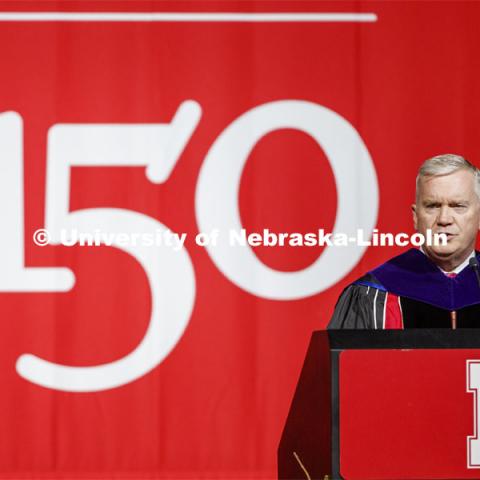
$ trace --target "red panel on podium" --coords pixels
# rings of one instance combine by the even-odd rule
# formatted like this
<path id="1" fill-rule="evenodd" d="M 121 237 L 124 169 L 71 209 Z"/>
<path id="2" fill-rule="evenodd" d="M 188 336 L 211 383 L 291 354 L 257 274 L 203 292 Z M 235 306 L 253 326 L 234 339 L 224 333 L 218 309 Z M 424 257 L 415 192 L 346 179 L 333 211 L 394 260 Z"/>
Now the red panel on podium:
<path id="1" fill-rule="evenodd" d="M 480 349 L 470 350 L 358 350 L 345 351 L 340 354 L 339 370 L 340 460 L 340 471 L 344 479 L 423 479 L 480 478 L 480 468 L 468 468 L 468 436 L 476 434 L 475 395 L 468 390 L 467 360 L 480 360 Z"/>

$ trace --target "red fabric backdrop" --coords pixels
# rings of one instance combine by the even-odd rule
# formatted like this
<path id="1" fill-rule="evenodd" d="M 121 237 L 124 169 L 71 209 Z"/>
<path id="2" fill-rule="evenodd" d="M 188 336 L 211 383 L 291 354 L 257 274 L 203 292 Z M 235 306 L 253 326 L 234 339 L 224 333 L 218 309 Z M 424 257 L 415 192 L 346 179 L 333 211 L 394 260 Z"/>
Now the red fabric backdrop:
<path id="1" fill-rule="evenodd" d="M 18 210 L 24 226 L 25 267 L 68 267 L 75 275 L 74 287 L 62 292 L 23 291 L 22 285 L 10 286 L 10 268 L 2 268 L 0 352 L 0 477 L 5 478 L 274 478 L 276 466 L 276 450 L 311 332 L 326 326 L 336 300 L 345 285 L 376 264 L 400 252 L 400 248 L 369 248 L 341 280 L 305 295 L 286 299 L 252 293 L 258 287 L 253 277 L 250 291 L 226 276 L 205 249 L 193 241 L 199 230 L 198 181 L 208 153 L 223 131 L 242 114 L 271 102 L 296 100 L 336 112 L 357 131 L 369 153 L 377 177 L 379 201 L 376 226 L 382 232 L 412 232 L 410 205 L 414 197 L 414 179 L 419 162 L 438 153 L 455 152 L 480 164 L 479 30 L 480 2 L 34 2 L 0 2 L 0 11 L 141 12 L 325 12 L 374 13 L 375 22 L 129 22 L 0 21 L 0 112 L 17 111 L 23 122 L 24 209 L 20 209 L 20 197 L 3 198 L 2 215 L 5 219 Z M 194 274 L 192 307 L 178 340 L 150 372 L 116 387 L 80 392 L 44 387 L 18 375 L 16 361 L 25 352 L 65 366 L 94 366 L 116 361 L 135 349 L 145 334 L 151 316 L 152 292 L 144 269 L 132 256 L 112 247 L 37 247 L 31 240 L 34 230 L 45 227 L 49 128 L 57 124 L 168 124 L 183 101 L 191 99 L 201 106 L 202 115 L 166 182 L 152 183 L 141 166 L 71 167 L 69 211 L 91 208 L 124 209 L 140 213 L 188 235 L 185 246 Z M 238 206 L 243 226 L 250 231 L 303 232 L 332 229 L 339 209 L 335 175 L 329 156 L 309 134 L 287 126 L 263 136 L 250 153 L 239 184 Z M 308 247 L 258 247 L 253 250 L 262 264 L 281 272 L 298 272 L 312 264 L 325 249 Z M 358 204 L 364 197 L 361 169 L 350 192 L 357 201 L 341 207 L 354 224 L 371 206 Z M 3 262 L 10 256 L 12 231 L 2 230 Z M 334 258 L 341 265 L 347 250 L 337 249 Z M 358 150 L 349 153 L 351 168 L 356 169 Z M 322 273 L 327 285 L 333 269 Z M 219 170 L 218 185 L 226 181 Z M 0 173 L 6 175 L 3 158 Z M 160 319 L 168 325 L 168 314 Z"/>

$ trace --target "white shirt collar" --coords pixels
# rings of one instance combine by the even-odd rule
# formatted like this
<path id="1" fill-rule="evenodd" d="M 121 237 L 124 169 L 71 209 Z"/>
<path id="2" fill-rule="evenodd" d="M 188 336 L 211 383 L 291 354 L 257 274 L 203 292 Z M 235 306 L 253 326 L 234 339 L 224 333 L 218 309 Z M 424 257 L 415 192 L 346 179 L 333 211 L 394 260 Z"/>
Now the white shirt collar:
<path id="1" fill-rule="evenodd" d="M 475 256 L 475 251 L 473 250 L 470 255 L 466 258 L 464 262 L 462 263 L 453 270 L 450 272 L 448 272 L 444 270 L 437 266 L 444 274 L 454 273 L 455 274 L 459 274 L 465 267 L 469 265 L 469 260 Z M 420 247 L 420 251 L 425 254 L 425 253 L 422 248 L 423 247 Z"/>

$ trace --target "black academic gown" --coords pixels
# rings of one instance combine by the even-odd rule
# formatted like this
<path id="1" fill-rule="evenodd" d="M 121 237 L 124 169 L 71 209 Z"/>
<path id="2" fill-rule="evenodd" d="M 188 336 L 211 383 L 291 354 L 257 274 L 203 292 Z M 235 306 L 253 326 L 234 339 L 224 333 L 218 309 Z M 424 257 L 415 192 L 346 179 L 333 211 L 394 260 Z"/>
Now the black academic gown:
<path id="1" fill-rule="evenodd" d="M 480 328 L 480 288 L 473 268 L 466 266 L 455 278 L 449 278 L 425 255 L 417 249 L 412 249 L 388 261 L 370 272 L 346 288 L 337 302 L 333 316 L 327 328 L 332 329 L 382 329 L 385 312 L 385 303 L 389 292 L 399 297 L 404 328 L 452 328 L 451 312 L 456 311 L 456 328 Z M 480 263 L 480 254 L 476 252 L 477 259 Z"/>

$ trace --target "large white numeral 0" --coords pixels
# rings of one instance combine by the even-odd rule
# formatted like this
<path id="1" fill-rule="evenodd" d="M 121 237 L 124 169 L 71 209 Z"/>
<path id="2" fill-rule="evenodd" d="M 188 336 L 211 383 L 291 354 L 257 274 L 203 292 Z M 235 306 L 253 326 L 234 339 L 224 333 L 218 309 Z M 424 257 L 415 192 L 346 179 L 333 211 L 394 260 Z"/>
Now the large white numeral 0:
<path id="1" fill-rule="evenodd" d="M 228 231 L 242 229 L 238 205 L 238 194 L 243 169 L 254 146 L 263 136 L 275 130 L 286 128 L 297 129 L 310 135 L 324 151 L 331 164 L 335 179 L 338 196 L 338 207 L 333 233 L 340 232 L 353 237 L 361 227 L 368 235 L 375 226 L 378 208 L 378 188 L 375 170 L 367 149 L 358 133 L 349 122 L 335 112 L 314 103 L 303 101 L 286 100 L 269 103 L 252 109 L 238 118 L 225 129 L 210 149 L 200 171 L 196 193 L 196 215 L 200 230 L 207 232 L 219 227 L 221 233 L 217 245 L 207 247 L 210 256 L 218 268 L 236 285 L 257 296 L 280 300 L 298 299 L 318 293 L 332 286 L 348 273 L 363 255 L 365 247 L 356 245 L 345 247 L 326 247 L 321 256 L 310 266 L 297 272 L 281 272 L 264 265 L 249 247 L 232 248 L 228 241 Z M 317 200 L 321 204 L 322 196 L 320 191 Z"/>
<path id="2" fill-rule="evenodd" d="M 478 414 L 480 407 L 480 397 L 479 393 L 480 387 L 480 360 L 467 360 L 467 392 L 474 393 L 474 431 L 473 435 L 467 437 L 467 464 L 468 468 L 480 468 L 480 440 L 478 436 Z"/>
<path id="3" fill-rule="evenodd" d="M 165 181 L 196 126 L 201 114 L 200 105 L 191 101 L 182 104 L 170 124 L 146 125 L 56 125 L 49 132 L 48 149 L 46 215 L 46 227 L 51 234 L 53 244 L 59 244 L 61 231 L 75 230 L 79 233 L 109 232 L 113 234 L 128 233 L 150 234 L 153 238 L 158 231 L 166 230 L 165 226 L 156 220 L 142 214 L 122 209 L 104 208 L 91 208 L 69 213 L 70 171 L 71 166 L 129 165 L 146 166 L 148 179 L 157 182 Z M 152 308 L 149 326 L 142 341 L 131 353 L 120 359 L 103 365 L 78 367 L 57 364 L 30 354 L 24 354 L 17 360 L 17 371 L 23 377 L 34 383 L 54 389 L 68 391 L 97 391 L 120 386 L 133 381 L 156 367 L 171 351 L 182 335 L 191 315 L 195 293 L 194 271 L 188 254 L 185 249 L 176 252 L 167 246 L 123 245 L 113 243 L 114 247 L 122 250 L 136 259 L 145 271 L 151 288 Z"/>

